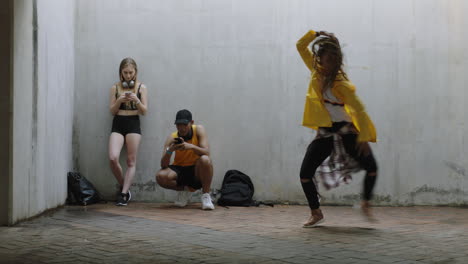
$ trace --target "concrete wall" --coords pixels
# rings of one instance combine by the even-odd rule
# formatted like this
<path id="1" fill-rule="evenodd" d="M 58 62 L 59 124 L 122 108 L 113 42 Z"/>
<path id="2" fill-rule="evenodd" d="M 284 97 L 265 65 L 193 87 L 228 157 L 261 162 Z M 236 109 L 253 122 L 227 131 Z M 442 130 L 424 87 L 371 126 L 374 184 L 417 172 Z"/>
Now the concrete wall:
<path id="1" fill-rule="evenodd" d="M 174 198 L 174 192 L 162 190 L 154 184 L 154 174 L 158 169 L 164 138 L 175 129 L 173 121 L 176 110 L 187 108 L 193 112 L 195 121 L 207 127 L 215 169 L 214 188 L 219 187 L 226 169 L 238 169 L 253 177 L 257 199 L 305 202 L 298 178 L 300 165 L 307 145 L 314 137 L 314 133 L 300 125 L 309 75 L 295 49 L 295 42 L 310 28 L 335 32 L 343 44 L 348 72 L 377 127 L 379 142 L 373 146 L 381 170 L 376 190 L 379 204 L 466 204 L 468 200 L 467 118 L 465 103 L 468 99 L 465 90 L 468 63 L 466 45 L 468 19 L 463 15 L 468 9 L 468 3 L 464 1 L 391 0 L 383 1 L 361 0 L 352 1 L 272 0 L 193 0 L 170 1 L 117 0 L 77 1 L 75 59 L 75 129 L 74 134 L 75 166 L 107 196 L 113 195 L 115 182 L 108 165 L 107 147 L 112 118 L 108 110 L 110 86 L 118 80 L 117 68 L 121 59 L 128 56 L 135 58 L 140 68 L 140 78 L 149 87 L 149 114 L 142 118 L 143 139 L 138 158 L 135 184 L 132 188 L 137 200 L 166 201 Z M 351 204 L 358 199 L 363 180 L 360 173 L 350 185 L 323 194 L 329 203 Z"/>
<path id="2" fill-rule="evenodd" d="M 11 61 L 12 39 L 12 24 L 13 18 L 12 14 L 13 8 L 13 1 L 9 0 L 4 3 L 3 7 L 0 11 L 0 31 L 3 32 L 4 39 L 0 43 L 0 80 L 3 80 L 3 87 L 2 92 L 0 95 L 0 119 L 3 123 L 3 128 L 0 132 L 0 167 L 2 172 L 0 175 L 0 200 L 3 201 L 0 205 L 0 225 L 4 225 L 8 223 L 8 218 L 10 195 L 10 186 L 11 176 L 10 157 L 11 113 L 11 105 L 10 101 L 11 97 Z"/>
<path id="3" fill-rule="evenodd" d="M 66 173 L 72 169 L 72 133 L 73 111 L 74 68 L 74 2 L 57 0 L 39 0 L 35 1 L 14 1 L 13 74 L 13 99 L 12 172 L 12 201 L 9 224 L 35 215 L 47 209 L 55 207 L 64 203 L 66 196 Z"/>

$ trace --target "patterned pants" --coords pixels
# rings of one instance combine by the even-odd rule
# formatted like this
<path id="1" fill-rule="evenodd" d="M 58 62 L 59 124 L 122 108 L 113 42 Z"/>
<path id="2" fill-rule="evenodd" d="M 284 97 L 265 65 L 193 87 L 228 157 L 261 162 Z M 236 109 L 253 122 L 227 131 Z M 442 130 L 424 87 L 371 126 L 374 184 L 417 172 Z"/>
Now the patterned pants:
<path id="1" fill-rule="evenodd" d="M 357 145 L 357 136 L 356 131 L 351 123 L 342 122 L 334 124 L 332 128 L 320 128 L 316 137 L 309 145 L 301 166 L 300 175 L 300 179 L 310 179 L 306 182 L 300 181 L 311 209 L 318 209 L 320 205 L 317 188 L 317 183 L 315 175 L 319 167 L 322 167 L 319 173 L 326 188 L 337 187 L 339 180 L 345 181 L 350 178 L 350 173 L 362 169 L 367 171 L 364 181 L 363 200 L 370 200 L 372 197 L 372 193 L 376 180 L 377 176 L 369 176 L 369 173 L 377 173 L 377 165 L 371 150 L 366 156 L 358 154 Z"/>

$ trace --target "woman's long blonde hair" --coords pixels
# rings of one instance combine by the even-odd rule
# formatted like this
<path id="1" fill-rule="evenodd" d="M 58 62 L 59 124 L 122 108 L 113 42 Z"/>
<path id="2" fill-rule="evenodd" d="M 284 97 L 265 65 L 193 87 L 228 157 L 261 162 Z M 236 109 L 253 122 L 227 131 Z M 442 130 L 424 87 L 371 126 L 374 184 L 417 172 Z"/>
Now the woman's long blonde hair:
<path id="1" fill-rule="evenodd" d="M 135 60 L 129 57 L 127 57 L 122 60 L 119 67 L 119 78 L 121 82 L 123 81 L 122 70 L 126 67 L 130 65 L 134 67 L 135 71 L 135 76 L 134 80 L 136 84 L 137 80 L 138 68 L 136 63 Z"/>

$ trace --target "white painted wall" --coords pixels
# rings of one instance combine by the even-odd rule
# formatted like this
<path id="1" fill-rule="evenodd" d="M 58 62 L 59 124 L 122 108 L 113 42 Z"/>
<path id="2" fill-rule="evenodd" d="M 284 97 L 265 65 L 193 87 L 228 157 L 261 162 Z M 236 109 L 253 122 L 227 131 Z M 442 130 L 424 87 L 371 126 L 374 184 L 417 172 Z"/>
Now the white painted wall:
<path id="1" fill-rule="evenodd" d="M 107 196 L 113 196 L 115 182 L 108 165 L 107 147 L 112 118 L 108 110 L 110 86 L 118 80 L 117 69 L 121 59 L 128 56 L 135 58 L 140 68 L 140 79 L 149 87 L 149 114 L 142 118 L 143 137 L 138 159 L 135 183 L 132 189 L 137 200 L 163 201 L 172 200 L 176 194 L 154 186 L 154 176 L 157 171 L 165 137 L 174 130 L 173 120 L 176 110 L 187 108 L 193 112 L 195 121 L 207 127 L 215 169 L 214 188 L 219 187 L 226 169 L 239 169 L 252 177 L 256 188 L 256 199 L 305 202 L 299 182 L 299 168 L 308 143 L 314 138 L 311 130 L 300 126 L 309 73 L 296 52 L 295 43 L 308 29 L 327 30 L 335 33 L 343 44 L 347 70 L 377 127 L 379 143 L 372 145 L 381 169 L 376 191 L 379 204 L 466 204 L 468 200 L 467 120 L 465 103 L 468 95 L 465 91 L 468 64 L 466 48 L 468 21 L 463 14 L 468 11 L 468 2 L 460 0 L 387 0 L 383 1 L 361 0 L 350 1 L 282 0 L 181 0 L 177 1 L 109 0 L 94 1 L 78 0 L 77 4 L 75 42 L 75 123 L 74 144 L 76 167 Z M 350 204 L 357 200 L 363 182 L 361 173 L 352 184 L 323 194 L 328 203 Z"/>
<path id="2" fill-rule="evenodd" d="M 22 219 L 27 218 L 64 203 L 66 196 L 66 173 L 72 169 L 72 136 L 73 114 L 74 64 L 74 1 L 50 0 L 24 1 L 14 1 L 13 72 L 13 106 L 12 193 L 10 223 L 14 223 Z M 37 34 L 34 34 L 33 25 L 37 25 Z M 37 6 L 37 20 L 33 17 Z"/>

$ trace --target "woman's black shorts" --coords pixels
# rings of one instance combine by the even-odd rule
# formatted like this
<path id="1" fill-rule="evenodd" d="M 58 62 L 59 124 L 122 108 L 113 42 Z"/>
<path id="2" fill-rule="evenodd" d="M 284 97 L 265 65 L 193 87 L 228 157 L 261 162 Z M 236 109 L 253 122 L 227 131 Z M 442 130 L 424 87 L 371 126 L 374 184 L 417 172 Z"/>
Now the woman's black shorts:
<path id="1" fill-rule="evenodd" d="M 115 132 L 121 134 L 125 137 L 127 134 L 132 133 L 140 134 L 141 136 L 140 120 L 138 115 L 124 116 L 116 115 L 113 120 L 112 127 L 112 131 L 110 132 Z"/>

